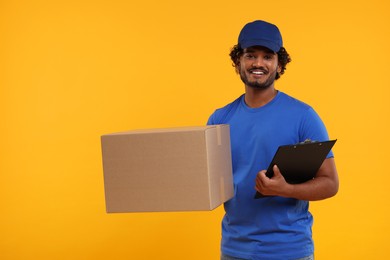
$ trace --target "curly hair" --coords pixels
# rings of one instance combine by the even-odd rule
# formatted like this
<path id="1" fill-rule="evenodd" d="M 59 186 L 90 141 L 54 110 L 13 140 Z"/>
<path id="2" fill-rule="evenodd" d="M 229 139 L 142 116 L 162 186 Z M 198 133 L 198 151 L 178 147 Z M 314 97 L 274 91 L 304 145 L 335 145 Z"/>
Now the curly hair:
<path id="1" fill-rule="evenodd" d="M 277 73 L 275 79 L 279 79 L 282 74 L 284 74 L 284 73 L 286 69 L 286 65 L 290 62 L 291 62 L 291 58 L 284 47 L 281 47 L 279 51 L 277 52 L 278 56 L 278 62 L 281 68 L 281 69 L 280 73 Z M 238 70 L 239 60 L 242 55 L 243 55 L 244 51 L 240 46 L 241 45 L 235 45 L 231 50 L 230 54 L 229 54 L 231 59 L 233 63 L 232 64 L 235 69 Z"/>

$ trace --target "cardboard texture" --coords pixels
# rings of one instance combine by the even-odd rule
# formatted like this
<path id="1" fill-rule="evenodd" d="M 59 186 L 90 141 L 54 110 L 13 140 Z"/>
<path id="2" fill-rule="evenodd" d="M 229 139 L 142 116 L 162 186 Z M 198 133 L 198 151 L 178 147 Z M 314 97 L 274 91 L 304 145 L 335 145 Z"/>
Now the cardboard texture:
<path id="1" fill-rule="evenodd" d="M 233 194 L 233 184 L 230 142 L 230 131 L 228 125 L 216 125 L 212 126 L 186 127 L 177 128 L 138 130 L 104 135 L 101 137 L 106 207 L 107 213 L 132 212 L 194 211 L 203 210 L 212 210 L 231 198 Z"/>

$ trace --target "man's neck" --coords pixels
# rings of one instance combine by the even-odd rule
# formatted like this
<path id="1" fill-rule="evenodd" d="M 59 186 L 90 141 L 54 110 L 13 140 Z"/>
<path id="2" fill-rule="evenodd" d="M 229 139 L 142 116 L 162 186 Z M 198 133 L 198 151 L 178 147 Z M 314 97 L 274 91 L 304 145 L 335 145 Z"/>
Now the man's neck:
<path id="1" fill-rule="evenodd" d="M 245 86 L 246 93 L 245 94 L 245 101 L 248 106 L 252 108 L 258 108 L 263 106 L 270 102 L 277 94 L 277 90 L 275 89 L 273 85 L 265 89 L 256 89 L 251 87 Z"/>

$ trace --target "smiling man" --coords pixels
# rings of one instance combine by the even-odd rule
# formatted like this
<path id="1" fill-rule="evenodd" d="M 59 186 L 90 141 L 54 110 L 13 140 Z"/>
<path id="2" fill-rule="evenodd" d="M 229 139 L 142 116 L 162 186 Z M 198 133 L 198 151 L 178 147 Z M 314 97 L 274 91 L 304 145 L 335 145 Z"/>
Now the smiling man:
<path id="1" fill-rule="evenodd" d="M 276 89 L 275 82 L 285 72 L 286 66 L 291 60 L 289 55 L 283 45 L 282 37 L 278 28 L 274 24 L 258 20 L 245 25 L 239 35 L 238 44 L 233 47 L 230 54 L 233 64 L 245 87 L 245 93 L 234 101 L 222 108 L 217 110 L 210 116 L 208 124 L 230 124 L 233 172 L 235 196 L 225 204 L 225 214 L 222 223 L 221 260 L 250 259 L 268 260 L 291 259 L 314 259 L 314 248 L 311 231 L 313 218 L 309 211 L 309 201 L 325 199 L 334 196 L 338 190 L 338 176 L 332 152 L 329 153 L 314 179 L 300 184 L 288 184 L 278 169 L 274 166 L 274 176 L 269 179 L 264 173 L 277 149 L 281 145 L 293 144 L 305 141 L 307 139 L 322 141 L 329 140 L 324 124 L 312 107 Z M 269 196 L 259 199 L 253 199 L 256 191 Z"/>
<path id="2" fill-rule="evenodd" d="M 237 63 L 241 79 L 245 84 L 247 86 L 259 89 L 266 89 L 272 86 L 278 72 L 280 73 L 280 66 L 278 65 L 277 54 L 267 48 L 259 46 L 253 46 L 255 47 L 250 47 L 244 50 L 241 62 Z M 252 77 L 252 81 L 248 80 Z"/>

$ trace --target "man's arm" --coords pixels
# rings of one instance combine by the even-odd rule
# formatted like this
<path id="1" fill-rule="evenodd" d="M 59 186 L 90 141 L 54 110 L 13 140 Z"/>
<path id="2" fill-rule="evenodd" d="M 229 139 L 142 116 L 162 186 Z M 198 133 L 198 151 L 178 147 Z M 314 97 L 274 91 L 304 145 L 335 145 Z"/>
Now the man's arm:
<path id="1" fill-rule="evenodd" d="M 329 158 L 324 160 L 324 161 L 317 173 L 315 178 L 304 183 L 298 184 L 291 184 L 287 183 L 277 167 L 274 165 L 274 175 L 272 178 L 268 178 L 265 174 L 267 170 L 263 170 L 258 173 L 256 180 L 256 190 L 264 195 L 288 197 L 303 200 L 312 201 L 325 199 L 333 196 L 338 192 L 339 184 L 337 169 L 336 168 L 334 158 Z"/>

